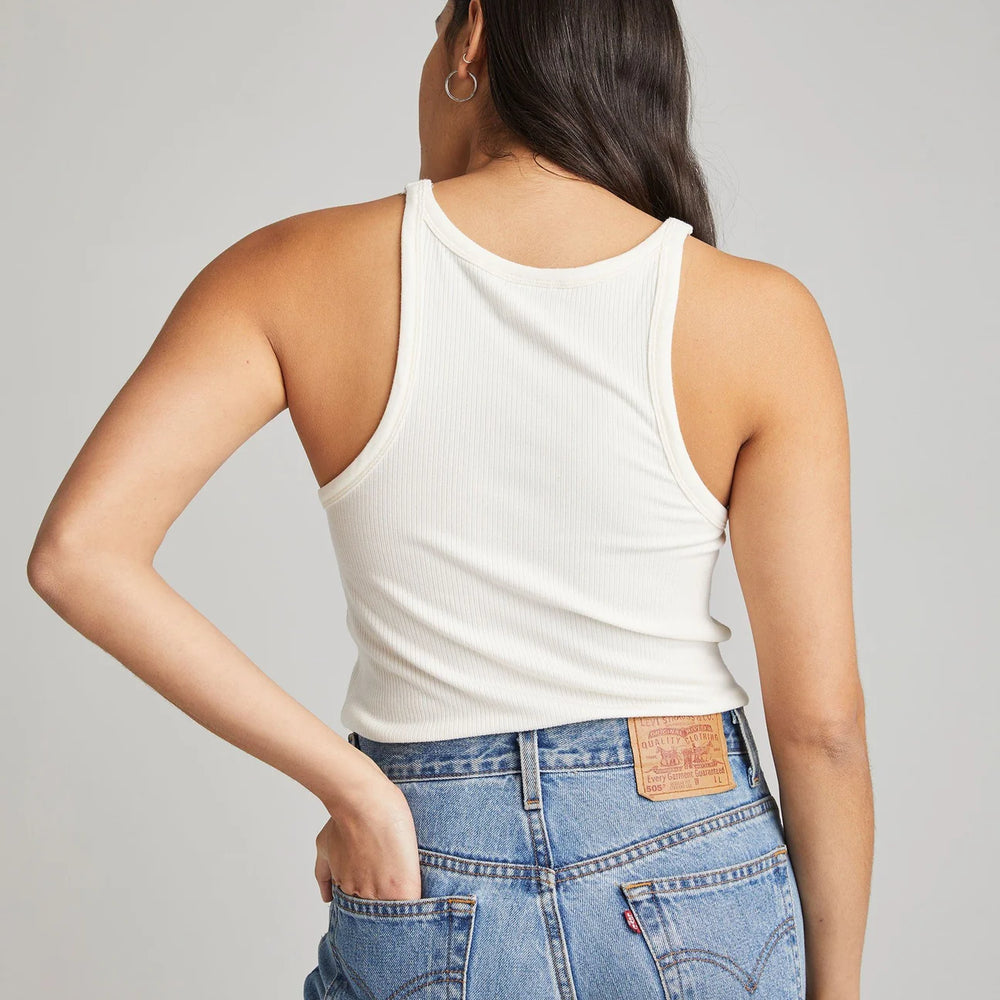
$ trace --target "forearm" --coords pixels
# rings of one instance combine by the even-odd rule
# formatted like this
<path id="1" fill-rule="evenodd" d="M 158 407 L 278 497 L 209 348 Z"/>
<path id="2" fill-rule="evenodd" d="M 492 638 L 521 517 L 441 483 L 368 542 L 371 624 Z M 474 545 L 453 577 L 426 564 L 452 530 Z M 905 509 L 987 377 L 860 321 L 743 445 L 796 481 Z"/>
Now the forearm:
<path id="1" fill-rule="evenodd" d="M 808 1000 L 859 1000 L 862 949 L 869 903 L 874 836 L 872 786 L 863 733 L 857 739 L 844 741 L 835 750 L 805 741 L 772 742 L 786 840 L 801 899 L 805 924 L 806 978 Z"/>
<path id="2" fill-rule="evenodd" d="M 211 622 L 167 584 L 152 566 L 107 553 L 91 552 L 83 556 L 40 556 L 39 563 L 49 563 L 31 582 L 39 594 L 72 627 L 94 642 L 195 721 L 235 746 L 285 773 L 315 794 L 331 812 L 359 801 L 382 775 L 374 764 L 269 678 Z"/>

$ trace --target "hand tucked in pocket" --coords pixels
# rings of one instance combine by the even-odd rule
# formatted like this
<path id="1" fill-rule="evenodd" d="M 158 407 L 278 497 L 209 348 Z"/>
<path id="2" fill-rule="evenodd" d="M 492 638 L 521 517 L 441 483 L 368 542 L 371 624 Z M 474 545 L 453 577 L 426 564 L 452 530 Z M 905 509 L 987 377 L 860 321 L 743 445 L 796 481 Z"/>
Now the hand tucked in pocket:
<path id="1" fill-rule="evenodd" d="M 410 807 L 402 791 L 387 778 L 376 778 L 362 794 L 332 814 L 316 838 L 317 855 L 315 873 L 324 902 L 332 902 L 331 880 L 345 893 L 367 899 L 392 900 L 417 900 L 423 895 L 416 833 Z"/>

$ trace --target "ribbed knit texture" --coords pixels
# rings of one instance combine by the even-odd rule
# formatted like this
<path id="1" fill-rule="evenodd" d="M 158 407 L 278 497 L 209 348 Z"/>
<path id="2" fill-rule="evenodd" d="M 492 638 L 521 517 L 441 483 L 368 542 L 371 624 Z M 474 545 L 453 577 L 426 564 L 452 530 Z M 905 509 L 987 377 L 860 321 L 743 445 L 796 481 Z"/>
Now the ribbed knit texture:
<path id="1" fill-rule="evenodd" d="M 402 300 L 396 369 L 386 410 L 371 439 L 344 471 L 317 491 L 326 512 L 348 607 L 347 626 L 359 650 L 340 717 L 343 725 L 373 740 L 393 742 L 442 739 L 529 729 L 595 718 L 709 713 L 747 704 L 750 698 L 725 665 L 718 647 L 732 632 L 709 614 L 711 576 L 726 535 L 727 512 L 695 472 L 680 434 L 672 388 L 670 349 L 683 243 L 693 227 L 673 217 L 623 254 L 579 267 L 542 269 L 506 260 L 472 241 L 445 216 L 426 178 L 406 184 L 401 239 Z"/>

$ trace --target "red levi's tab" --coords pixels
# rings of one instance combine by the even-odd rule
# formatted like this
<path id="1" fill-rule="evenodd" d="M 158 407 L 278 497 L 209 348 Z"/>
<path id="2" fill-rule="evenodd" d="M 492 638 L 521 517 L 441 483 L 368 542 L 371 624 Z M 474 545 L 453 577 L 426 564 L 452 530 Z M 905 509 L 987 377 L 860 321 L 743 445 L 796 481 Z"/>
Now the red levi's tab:
<path id="1" fill-rule="evenodd" d="M 629 908 L 623 911 L 626 922 L 631 930 L 637 933 L 641 933 L 641 930 L 634 914 Z"/>

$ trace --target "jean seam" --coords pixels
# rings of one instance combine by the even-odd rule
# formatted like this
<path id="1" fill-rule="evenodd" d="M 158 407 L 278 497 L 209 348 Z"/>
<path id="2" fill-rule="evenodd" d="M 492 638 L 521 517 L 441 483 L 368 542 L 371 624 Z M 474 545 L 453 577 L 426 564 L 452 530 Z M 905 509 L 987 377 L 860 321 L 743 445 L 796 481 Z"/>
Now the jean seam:
<path id="1" fill-rule="evenodd" d="M 381 768 L 388 778 L 395 783 L 414 783 L 441 780 L 451 780 L 469 778 L 514 776 L 521 773 L 518 767 L 487 771 L 465 772 L 449 772 L 430 775 L 414 776 L 396 772 L 391 768 L 387 769 Z M 540 774 L 552 774 L 575 773 L 597 771 L 632 770 L 635 765 L 631 762 L 583 765 L 577 767 L 551 768 L 539 767 Z M 740 749 L 728 749 L 727 753 L 729 757 L 743 757 L 750 761 L 750 754 L 742 745 Z"/>
<path id="2" fill-rule="evenodd" d="M 603 872 L 708 834 L 720 831 L 742 823 L 751 821 L 771 811 L 777 810 L 777 802 L 770 793 L 759 799 L 670 830 L 656 836 L 606 854 L 553 869 L 543 869 L 555 875 L 557 883 Z M 433 868 L 454 871 L 474 877 L 498 878 L 537 881 L 541 869 L 537 866 L 462 857 L 457 855 L 420 849 L 420 863 Z"/>
<path id="3" fill-rule="evenodd" d="M 783 892 L 786 911 L 789 920 L 792 926 L 791 943 L 792 953 L 791 957 L 796 970 L 796 996 L 801 998 L 803 994 L 803 972 L 801 960 L 799 936 L 802 932 L 797 916 L 793 895 L 791 868 L 791 859 L 789 858 L 783 886 Z"/>
<path id="4" fill-rule="evenodd" d="M 706 888 L 722 887 L 771 872 L 780 865 L 787 864 L 787 848 L 783 845 L 749 862 L 743 861 L 716 869 L 661 878 L 646 879 L 626 886 L 635 899 L 639 899 L 671 893 L 685 893 Z M 691 883 L 666 887 L 667 882 Z"/>
<path id="5" fill-rule="evenodd" d="M 776 808 L 778 803 L 769 795 L 747 806 L 717 814 L 693 824 L 670 831 L 655 838 L 605 856 L 608 862 L 578 874 L 566 874 L 559 881 L 568 881 L 611 870 L 709 834 L 748 822 Z M 569 871 L 582 867 L 595 865 L 596 858 L 557 869 L 557 873 Z"/>

